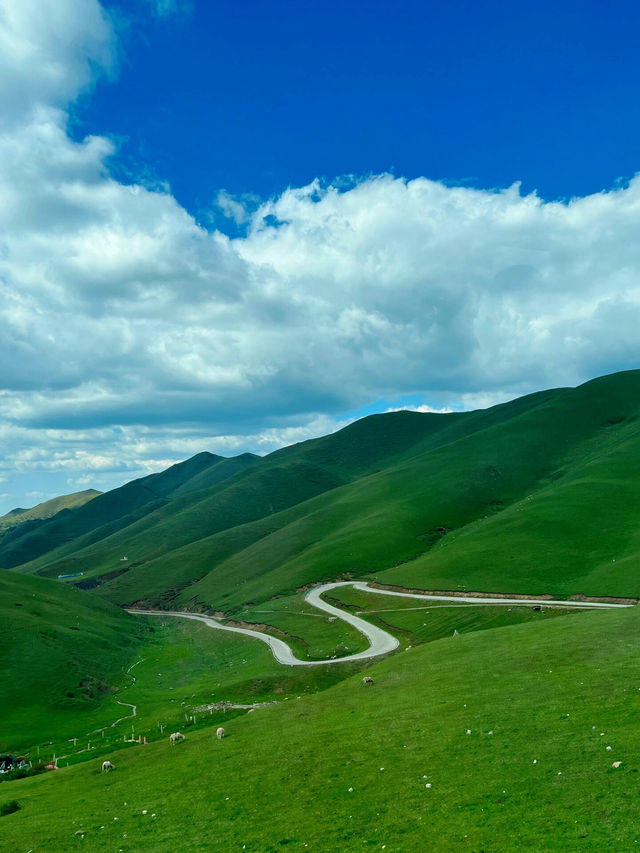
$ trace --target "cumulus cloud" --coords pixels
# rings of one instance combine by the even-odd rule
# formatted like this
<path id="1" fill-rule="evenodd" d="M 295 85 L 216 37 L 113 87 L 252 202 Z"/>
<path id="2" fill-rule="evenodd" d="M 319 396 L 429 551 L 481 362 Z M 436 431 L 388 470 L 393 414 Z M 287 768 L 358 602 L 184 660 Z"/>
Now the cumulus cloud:
<path id="1" fill-rule="evenodd" d="M 0 101 L 4 126 L 24 118 L 35 107 L 43 105 L 65 105 L 93 83 L 97 71 L 109 71 L 113 66 L 113 35 L 108 17 L 98 0 L 61 0 L 44 4 L 38 0 L 0 0 Z"/>
<path id="2" fill-rule="evenodd" d="M 385 410 L 388 413 L 402 411 L 408 411 L 421 413 L 440 414 L 448 414 L 453 412 L 454 410 L 450 407 L 435 408 L 427 404 L 422 404 L 418 405 L 406 405 L 395 407 L 390 407 Z"/>
<path id="3" fill-rule="evenodd" d="M 569 384 L 638 363 L 640 306 L 640 178 L 613 190 L 561 203 L 521 194 L 518 184 L 496 192 L 449 186 L 422 177 L 411 180 L 382 175 L 331 187 L 315 181 L 257 205 L 219 191 L 217 207 L 247 231 L 236 239 L 201 227 L 168 191 L 114 181 L 107 163 L 118 151 L 106 137 L 70 138 L 67 129 L 69 104 L 113 63 L 114 38 L 108 17 L 96 0 L 61 0 L 49 5 L 29 0 L 0 0 L 0 290 L 0 364 L 0 428 L 8 454 L 1 471 L 61 471 L 86 486 L 89 471 L 103 477 L 101 484 L 206 449 L 221 452 L 264 451 L 334 429 L 345 413 L 379 400 L 422 397 L 427 411 L 487 405 L 542 387 Z M 168 14 L 180 4 L 159 1 L 155 11 Z"/>

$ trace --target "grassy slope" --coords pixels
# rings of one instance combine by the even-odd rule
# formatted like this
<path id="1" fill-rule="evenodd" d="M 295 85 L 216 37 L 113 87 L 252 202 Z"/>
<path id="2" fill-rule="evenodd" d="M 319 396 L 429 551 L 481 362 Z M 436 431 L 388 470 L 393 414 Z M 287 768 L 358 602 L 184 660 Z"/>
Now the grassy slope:
<path id="1" fill-rule="evenodd" d="M 426 588 L 454 588 L 465 583 L 478 589 L 538 592 L 634 595 L 639 591 L 635 559 L 638 549 L 634 507 L 640 497 L 640 478 L 635 476 L 640 456 L 640 435 L 636 419 L 640 394 L 640 372 L 609 376 L 580 388 L 526 398 L 455 423 L 455 429 L 437 434 L 444 443 L 421 452 L 416 444 L 402 461 L 280 513 L 168 554 L 140 569 L 150 593 L 159 593 L 164 579 L 176 570 L 185 579 L 209 569 L 198 582 L 185 588 L 177 600 L 188 607 L 198 602 L 229 609 L 311 582 L 329 579 L 347 571 L 360 576 L 372 571 L 388 582 Z M 115 580 L 104 592 L 116 598 L 134 593 L 133 577 Z M 453 531 L 431 549 L 429 532 L 441 526 Z M 544 519 L 538 519 L 543 499 L 549 501 Z"/>
<path id="2" fill-rule="evenodd" d="M 191 477 L 172 492 L 173 497 L 178 497 L 210 488 L 239 473 L 259 461 L 260 457 L 250 453 L 245 453 L 236 457 L 226 458 L 219 458 L 219 461 Z"/>
<path id="3" fill-rule="evenodd" d="M 356 539 L 358 549 L 367 544 L 372 525 L 379 539 L 382 523 L 391 534 L 387 548 L 377 556 L 385 561 L 416 556 L 424 550 L 424 543 L 416 537 L 426 529 L 418 517 L 415 533 L 411 529 L 422 494 L 429 489 L 421 466 L 438 448 L 483 432 L 554 397 L 557 392 L 545 392 L 484 412 L 446 416 L 424 415 L 405 412 L 367 418 L 334 435 L 277 452 L 256 468 L 193 501 L 176 501 L 90 551 L 79 551 L 78 560 L 97 566 L 96 571 L 108 572 L 116 566 L 118 555 L 125 550 L 137 562 L 132 571 L 105 584 L 100 592 L 121 603 L 139 600 L 174 601 L 181 587 L 187 587 L 178 600 L 185 604 L 195 597 L 208 605 L 229 608 L 250 601 L 261 601 L 280 589 L 290 590 L 319 576 L 318 565 L 309 558 L 309 548 L 325 540 L 330 548 L 332 535 L 339 537 L 339 551 L 331 565 L 322 567 L 319 571 L 341 571 L 346 553 L 342 546 L 344 517 L 355 522 L 345 536 Z M 494 492 L 480 484 L 471 511 L 484 511 Z M 393 531 L 388 511 L 409 515 L 409 523 Z M 41 562 L 34 567 L 41 571 L 56 572 L 60 564 Z M 395 507 L 391 504 L 398 490 L 405 491 L 404 506 Z M 304 566 L 295 565 L 293 559 L 306 550 Z M 467 506 L 462 508 L 463 518 L 473 517 Z"/>
<path id="4" fill-rule="evenodd" d="M 119 681 L 146 632 L 144 625 L 109 603 L 56 582 L 0 571 L 0 706 L 2 710 L 2 725 L 0 729 L 0 751 L 10 745 L 17 749 L 38 743 L 54 735 L 74 734 L 75 719 L 81 714 L 88 728 L 102 718 L 103 707 L 115 683 Z"/>
<path id="5" fill-rule="evenodd" d="M 575 392 L 575 411 L 583 422 L 594 419 L 599 430 L 579 443 L 547 478 L 499 514 L 480 519 L 442 539 L 430 553 L 406 566 L 398 566 L 378 575 L 382 581 L 434 589 L 452 589 L 463 583 L 470 589 L 496 589 L 518 592 L 551 592 L 562 597 L 577 592 L 596 595 L 640 595 L 640 535 L 638 531 L 636 508 L 640 499 L 640 421 L 636 419 L 640 387 L 627 376 L 620 376 L 617 383 L 600 380 Z M 559 421 L 563 431 L 572 431 L 574 421 Z M 599 390 L 606 390 L 608 395 L 596 395 Z M 617 391 L 617 400 L 610 392 Z"/>
<path id="6" fill-rule="evenodd" d="M 55 551 L 22 568 L 48 574 L 76 567 L 98 576 L 120 570 L 122 553 L 131 557 L 129 571 L 107 579 L 98 592 L 120 604 L 146 599 L 160 605 L 203 606 L 233 611 L 309 583 L 334 578 L 342 573 L 375 574 L 383 581 L 425 588 L 453 588 L 465 584 L 487 590 L 634 595 L 639 591 L 636 564 L 638 545 L 633 507 L 640 498 L 640 432 L 638 425 L 640 370 L 600 378 L 579 388 L 542 392 L 485 411 L 445 416 L 403 412 L 367 418 L 334 435 L 281 450 L 222 483 L 172 499 L 144 517 L 61 560 Z M 434 542 L 441 528 L 451 531 L 439 542 Z"/>
<path id="7" fill-rule="evenodd" d="M 0 518 L 0 530 L 14 527 L 29 521 L 40 520 L 52 517 L 62 510 L 81 506 L 103 493 L 93 489 L 89 489 L 67 495 L 57 497 L 37 505 L 29 509 L 18 508 L 11 511 Z"/>
<path id="8" fill-rule="evenodd" d="M 133 481 L 100 496 L 89 504 L 71 511 L 62 513 L 27 532 L 11 531 L 0 539 L 0 565 L 9 568 L 34 560 L 43 555 L 52 555 L 56 560 L 56 570 L 49 573 L 55 576 L 57 569 L 78 568 L 70 558 L 73 553 L 92 543 L 97 542 L 132 524 L 167 503 L 171 495 L 188 490 L 190 481 L 202 482 L 208 471 L 213 483 L 232 475 L 247 466 L 247 460 L 234 465 L 234 461 L 206 453 L 201 453 L 164 471 Z"/>
<path id="9" fill-rule="evenodd" d="M 369 669 L 375 685 L 363 689 L 359 675 L 323 692 L 235 719 L 227 724 L 228 737 L 218 742 L 211 728 L 192 733 L 179 748 L 164 742 L 113 754 L 116 772 L 101 777 L 95 762 L 61 770 L 57 774 L 0 786 L 0 801 L 17 798 L 22 810 L 0 819 L 14 849 L 72 850 L 78 845 L 77 830 L 86 834 L 82 844 L 93 850 L 241 850 L 346 851 L 368 849 L 404 850 L 632 850 L 636 841 L 640 810 L 635 792 L 640 764 L 636 719 L 640 708 L 639 609 L 586 614 L 443 639 L 393 656 Z"/>
<path id="10" fill-rule="evenodd" d="M 115 531 L 94 546 L 82 548 L 83 541 L 76 542 L 76 553 L 71 555 L 71 546 L 53 551 L 25 566 L 24 570 L 56 575 L 62 566 L 93 566 L 96 573 L 117 569 L 120 556 L 125 553 L 136 563 L 146 563 L 159 556 L 163 558 L 180 547 L 249 522 L 262 519 L 350 481 L 386 463 L 430 435 L 435 435 L 458 420 L 458 416 L 450 416 L 446 419 L 403 413 L 387 418 L 374 417 L 353 425 L 339 433 L 314 442 L 307 442 L 275 453 L 246 471 L 206 490 L 178 497 L 121 531 Z M 116 588 L 123 584 L 132 589 L 131 601 L 141 597 L 149 588 L 149 578 L 143 568 L 141 582 L 120 579 Z M 201 566 L 190 565 L 191 577 L 203 574 Z M 164 589 L 173 585 L 168 578 L 162 582 Z"/>

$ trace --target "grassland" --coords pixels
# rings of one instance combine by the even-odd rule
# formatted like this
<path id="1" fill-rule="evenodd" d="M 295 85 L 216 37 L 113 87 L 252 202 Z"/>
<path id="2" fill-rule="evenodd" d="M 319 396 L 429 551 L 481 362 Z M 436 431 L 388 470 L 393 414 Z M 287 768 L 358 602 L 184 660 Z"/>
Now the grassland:
<path id="1" fill-rule="evenodd" d="M 99 496 L 101 492 L 93 489 L 89 489 L 67 495 L 59 496 L 28 509 L 17 508 L 0 517 L 0 531 L 15 527 L 26 522 L 39 521 L 52 517 L 63 510 L 78 507 Z"/>
<path id="2" fill-rule="evenodd" d="M 362 668 L 362 664 L 304 670 L 279 666 L 263 643 L 248 638 L 216 632 L 199 623 L 174 619 L 136 618 L 85 593 L 51 581 L 3 572 L 0 576 L 0 599 L 5 625 L 11 626 L 2 638 L 3 657 L 0 675 L 3 726 L 0 748 L 15 754 L 27 751 L 33 761 L 58 758 L 63 767 L 123 746 L 133 737 L 160 738 L 162 728 L 175 729 L 193 725 L 194 708 L 222 702 L 250 704 L 267 702 L 322 690 Z M 320 651 L 330 655 L 345 636 L 338 625 L 330 625 Z M 228 712 L 196 714 L 195 724 L 212 723 L 229 717 Z M 308 639 L 299 640 L 302 650 L 313 646 L 314 630 Z M 138 711 L 135 717 L 130 716 L 133 704 Z"/>
<path id="3" fill-rule="evenodd" d="M 226 718 L 227 712 L 207 711 L 206 719 L 194 709 L 223 702 L 250 704 L 293 698 L 323 690 L 369 665 L 365 662 L 309 670 L 278 666 L 264 644 L 247 638 L 218 633 L 201 624 L 169 618 L 133 618 L 85 594 L 56 583 L 6 573 L 2 599 L 5 614 L 18 605 L 20 617 L 13 626 L 13 646 L 2 675 L 9 712 L 2 748 L 45 760 L 57 756 L 63 767 L 122 746 L 136 736 L 156 740 L 165 728 L 206 725 Z M 400 638 L 405 647 L 450 635 L 455 628 L 469 632 L 546 616 L 529 608 L 451 607 L 414 608 L 411 603 L 346 589 L 338 589 L 344 607 L 366 609 L 366 616 Z M 363 637 L 340 619 L 330 622 L 299 597 L 277 599 L 243 614 L 245 624 L 260 623 L 260 628 L 285 638 L 301 658 L 326 659 L 352 653 L 367 647 Z M 10 671 L 19 671 L 30 676 L 15 686 Z M 430 610 L 436 618 L 425 621 Z M 389 604 L 381 614 L 375 609 Z"/>
<path id="4" fill-rule="evenodd" d="M 575 616 L 579 611 L 554 607 L 542 606 L 539 610 L 524 602 L 520 605 L 478 605 L 459 603 L 432 602 L 423 604 L 411 599 L 389 598 L 379 594 L 365 592 L 349 587 L 342 587 L 333 591 L 332 603 L 349 610 L 393 634 L 402 640 L 405 648 L 447 637 L 452 637 L 455 630 L 460 634 L 528 623 L 538 624 L 560 616 Z"/>
<path id="5" fill-rule="evenodd" d="M 367 648 L 368 644 L 366 638 L 350 625 L 342 620 L 328 617 L 306 602 L 302 594 L 280 597 L 256 606 L 247 608 L 235 619 L 227 620 L 233 624 L 241 615 L 242 624 L 248 627 L 255 626 L 260 629 L 285 639 L 299 658 L 317 660 L 354 654 Z"/>
<path id="6" fill-rule="evenodd" d="M 76 734 L 78 717 L 83 720 L 83 730 L 87 731 L 115 719 L 111 697 L 147 634 L 146 626 L 115 606 L 57 582 L 0 571 L 0 706 L 2 710 L 2 725 L 0 729 L 0 749 L 19 751 L 55 738 L 63 740 Z"/>
<path id="7" fill-rule="evenodd" d="M 636 719 L 640 708 L 639 609 L 584 614 L 469 633 L 428 643 L 394 655 L 369 669 L 375 685 L 365 689 L 356 675 L 322 691 L 227 721 L 228 737 L 218 742 L 211 727 L 189 732 L 185 743 L 173 748 L 165 740 L 113 754 L 116 772 L 101 776 L 96 762 L 65 768 L 57 773 L 0 786 L 0 798 L 17 799 L 21 810 L 1 817 L 3 837 L 16 849 L 72 850 L 81 845 L 92 850 L 296 850 L 461 850 L 635 850 L 640 807 L 635 792 L 640 764 Z"/>
<path id="8" fill-rule="evenodd" d="M 639 749 L 636 734 L 640 697 L 640 610 L 571 613 L 549 607 L 441 605 L 404 601 L 340 587 L 333 597 L 401 638 L 401 650 L 379 662 L 305 668 L 280 667 L 261 643 L 171 618 L 134 619 L 110 603 L 144 602 L 158 607 L 224 611 L 229 620 L 260 624 L 290 640 L 299 655 L 321 659 L 363 648 L 363 639 L 347 625 L 316 614 L 302 599 L 300 586 L 354 575 L 421 589 L 463 589 L 536 594 L 640 596 L 637 508 L 640 496 L 640 372 L 632 370 L 569 389 L 544 392 L 484 411 L 441 416 L 402 412 L 367 418 L 331 436 L 284 449 L 263 459 L 200 456 L 0 539 L 0 563 L 18 571 L 0 573 L 2 748 L 59 756 L 59 772 L 0 785 L 0 850 L 253 850 L 381 851 L 637 850 Z M 81 569 L 90 593 L 37 577 Z M 251 713 L 204 708 L 219 703 L 271 703 Z M 165 734 L 176 727 L 188 733 L 185 743 L 170 748 Z M 109 754 L 116 772 L 101 776 L 98 763 Z M 137 716 L 109 725 L 131 709 L 119 702 L 137 706 Z M 221 721 L 229 733 L 221 742 L 213 734 Z M 133 734 L 147 737 L 145 747 L 128 742 Z M 375 685 L 362 687 L 365 668 Z"/>

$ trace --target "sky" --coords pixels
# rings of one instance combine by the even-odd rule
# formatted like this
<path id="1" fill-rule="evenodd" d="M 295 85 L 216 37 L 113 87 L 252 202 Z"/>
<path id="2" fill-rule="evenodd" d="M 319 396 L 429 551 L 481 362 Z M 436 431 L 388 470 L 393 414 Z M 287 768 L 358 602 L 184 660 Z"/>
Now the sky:
<path id="1" fill-rule="evenodd" d="M 405 407 L 423 411 L 469 410 L 544 388 L 578 384 L 599 375 L 640 366 L 640 56 L 636 40 L 640 11 L 634 2 L 415 2 L 411 0 L 320 0 L 307 4 L 284 0 L 55 0 L 0 0 L 0 513 L 88 487 L 106 490 L 205 450 L 223 455 L 261 453 L 332 431 L 366 414 Z"/>

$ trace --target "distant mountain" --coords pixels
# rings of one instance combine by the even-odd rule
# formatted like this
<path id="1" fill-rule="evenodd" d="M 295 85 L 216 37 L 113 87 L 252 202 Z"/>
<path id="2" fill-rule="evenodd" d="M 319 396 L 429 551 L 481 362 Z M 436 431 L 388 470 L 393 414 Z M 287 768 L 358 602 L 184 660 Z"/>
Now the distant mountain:
<path id="1" fill-rule="evenodd" d="M 29 509 L 15 508 L 0 518 L 0 530 L 15 527 L 25 522 L 42 520 L 52 517 L 62 510 L 81 506 L 103 493 L 94 489 L 89 489 L 67 495 L 57 497 L 41 503 Z"/>
<path id="2" fill-rule="evenodd" d="M 60 549 L 59 554 L 71 553 L 83 544 L 96 542 L 127 526 L 167 503 L 172 495 L 188 489 L 191 480 L 197 483 L 218 482 L 246 468 L 258 458 L 248 454 L 230 460 L 208 453 L 201 453 L 184 462 L 179 463 L 162 472 L 144 477 L 101 495 L 80 507 L 61 511 L 56 516 L 40 522 L 28 529 L 23 527 L 13 528 L 0 535 L 0 566 L 9 568 Z"/>
<path id="3" fill-rule="evenodd" d="M 121 605 L 143 600 L 159 606 L 220 608 L 229 611 L 308 584 L 349 574 L 422 589 L 470 589 L 508 592 L 639 596 L 640 592 L 640 538 L 636 509 L 640 502 L 640 370 L 600 378 L 579 387 L 540 392 L 486 410 L 438 415 L 403 411 L 365 418 L 334 434 L 279 450 L 266 457 L 230 460 L 197 457 L 156 476 L 152 498 L 143 479 L 48 521 L 29 535 L 0 540 L 0 565 L 42 575 L 84 571 L 80 584 Z"/>

